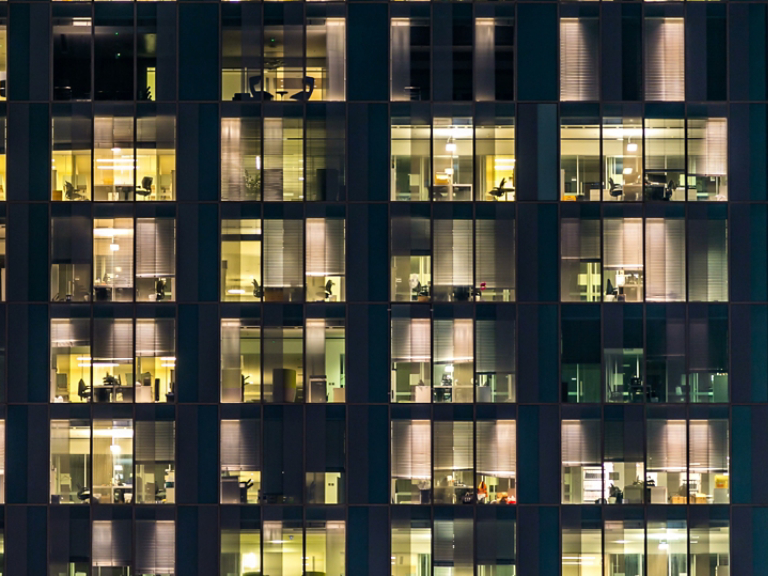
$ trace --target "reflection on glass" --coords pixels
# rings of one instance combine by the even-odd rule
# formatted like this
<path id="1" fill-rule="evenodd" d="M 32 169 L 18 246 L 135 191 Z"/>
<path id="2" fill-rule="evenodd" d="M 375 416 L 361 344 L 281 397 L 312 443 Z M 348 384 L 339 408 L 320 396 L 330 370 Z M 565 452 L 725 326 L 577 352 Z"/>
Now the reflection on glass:
<path id="1" fill-rule="evenodd" d="M 261 301 L 264 291 L 262 283 L 261 266 L 262 233 L 261 220 L 255 219 L 245 219 L 241 220 L 222 220 L 221 229 L 221 280 L 222 292 L 221 297 L 223 301 Z"/>

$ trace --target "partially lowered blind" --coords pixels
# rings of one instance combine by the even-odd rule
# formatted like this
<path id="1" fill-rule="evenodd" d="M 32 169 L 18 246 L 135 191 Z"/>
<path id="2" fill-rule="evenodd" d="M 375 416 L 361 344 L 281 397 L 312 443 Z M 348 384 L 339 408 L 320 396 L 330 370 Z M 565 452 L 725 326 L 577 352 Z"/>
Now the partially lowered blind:
<path id="1" fill-rule="evenodd" d="M 303 220 L 264 220 L 264 286 L 268 288 L 295 288 L 302 287 L 304 283 L 303 266 L 304 247 Z"/>
<path id="2" fill-rule="evenodd" d="M 131 567 L 131 550 L 132 544 L 130 520 L 94 520 L 92 545 L 93 567 Z"/>
<path id="3" fill-rule="evenodd" d="M 51 348 L 68 348 L 78 346 L 88 346 L 90 341 L 90 319 L 51 319 L 51 334 L 50 336 Z"/>
<path id="4" fill-rule="evenodd" d="M 136 564 L 135 569 L 137 574 L 175 574 L 175 523 L 171 520 L 138 520 L 136 524 Z"/>
<path id="5" fill-rule="evenodd" d="M 392 424 L 392 433 L 391 472 L 393 478 L 431 479 L 431 437 L 430 420 L 394 420 Z"/>
<path id="6" fill-rule="evenodd" d="M 261 168 L 259 155 L 261 119 L 256 118 L 221 118 L 221 192 L 222 200 L 240 201 L 245 200 L 259 200 L 261 196 Z M 245 163 L 249 157 L 253 163 Z"/>
<path id="7" fill-rule="evenodd" d="M 561 225 L 561 257 L 565 260 L 596 261 L 600 260 L 600 221 L 595 219 L 563 218 Z"/>
<path id="8" fill-rule="evenodd" d="M 473 446 L 473 422 L 455 422 L 435 421 L 434 426 L 434 466 L 435 470 L 449 471 L 454 470 L 470 470 L 474 467 Z"/>
<path id="9" fill-rule="evenodd" d="M 645 100 L 660 101 L 684 101 L 684 65 L 685 61 L 684 48 L 684 22 L 682 18 L 646 18 L 645 25 L 644 51 L 645 55 Z"/>
<path id="10" fill-rule="evenodd" d="M 656 470 L 685 472 L 686 468 L 686 445 L 686 422 L 682 420 L 648 420 L 647 425 L 648 440 L 647 445 L 647 470 Z"/>
<path id="11" fill-rule="evenodd" d="M 503 221 L 487 219 L 480 219 L 475 222 L 476 246 L 476 281 L 478 286 L 485 281 L 487 289 L 514 289 L 516 265 L 515 258 L 515 224 L 513 220 Z"/>
<path id="12" fill-rule="evenodd" d="M 108 319 L 96 318 L 93 320 L 94 326 L 94 334 L 93 351 L 94 359 L 99 360 L 117 359 L 128 360 L 133 360 L 133 321 L 128 319 Z"/>
<path id="13" fill-rule="evenodd" d="M 689 444 L 690 470 L 705 472 L 728 472 L 728 420 L 690 420 L 690 433 Z"/>
<path id="14" fill-rule="evenodd" d="M 598 78 L 599 64 L 598 41 L 599 33 L 598 20 L 594 18 L 562 18 L 560 22 L 560 99 L 564 101 L 590 101 L 599 99 L 599 87 Z"/>
<path id="15" fill-rule="evenodd" d="M 513 478 L 516 474 L 516 421 L 478 421 L 476 425 L 477 451 L 477 473 L 502 478 Z"/>
<path id="16" fill-rule="evenodd" d="M 175 423 L 171 421 L 136 421 L 136 436 L 135 457 L 136 463 L 166 463 L 175 461 Z"/>
<path id="17" fill-rule="evenodd" d="M 643 268 L 643 234 L 641 218 L 606 218 L 603 222 L 603 232 L 604 240 L 603 244 L 604 258 L 603 266 L 607 269 L 638 270 Z"/>
<path id="18" fill-rule="evenodd" d="M 646 223 L 646 279 L 647 301 L 684 301 L 686 296 L 685 253 L 685 223 L 684 219 L 660 218 L 647 218 Z"/>
<path id="19" fill-rule="evenodd" d="M 343 276 L 345 272 L 345 219 L 317 218 L 308 218 L 306 226 L 306 275 L 311 276 Z"/>
<path id="20" fill-rule="evenodd" d="M 171 357 L 175 356 L 175 319 L 138 319 L 136 325 L 136 357 Z"/>
<path id="21" fill-rule="evenodd" d="M 429 362 L 431 357 L 431 332 L 429 319 L 419 318 L 392 318 L 391 346 L 392 362 Z"/>
<path id="22" fill-rule="evenodd" d="M 562 437 L 561 451 L 562 465 L 567 466 L 590 465 L 599 465 L 601 461 L 600 436 L 600 420 L 563 420 L 561 429 Z"/>
<path id="23" fill-rule="evenodd" d="M 472 319 L 436 319 L 434 323 L 434 361 L 446 363 L 462 363 L 473 362 L 473 342 Z"/>
<path id="24" fill-rule="evenodd" d="M 728 301 L 728 265 L 727 242 L 727 220 L 718 220 L 688 219 L 689 248 L 688 255 L 688 271 L 689 301 Z"/>
<path id="25" fill-rule="evenodd" d="M 727 118 L 711 118 L 702 120 L 690 120 L 688 132 L 688 150 L 689 174 L 713 176 L 727 176 Z"/>
<path id="26" fill-rule="evenodd" d="M 394 216 L 391 220 L 391 244 L 393 256 L 428 255 L 431 253 L 430 242 L 430 220 L 422 217 L 400 216 Z"/>
<path id="27" fill-rule="evenodd" d="M 515 373 L 516 359 L 515 332 L 513 320 L 476 320 L 476 374 Z"/>
<path id="28" fill-rule="evenodd" d="M 171 218 L 139 218 L 136 225 L 136 277 L 148 277 L 152 278 L 174 276 L 175 272 L 175 220 Z"/>
<path id="29" fill-rule="evenodd" d="M 435 286 L 473 286 L 473 233 L 471 220 L 440 220 L 434 220 L 434 280 Z"/>
<path id="30" fill-rule="evenodd" d="M 261 439 L 259 420 L 225 420 L 221 422 L 221 471 L 255 471 L 260 469 L 260 451 Z"/>

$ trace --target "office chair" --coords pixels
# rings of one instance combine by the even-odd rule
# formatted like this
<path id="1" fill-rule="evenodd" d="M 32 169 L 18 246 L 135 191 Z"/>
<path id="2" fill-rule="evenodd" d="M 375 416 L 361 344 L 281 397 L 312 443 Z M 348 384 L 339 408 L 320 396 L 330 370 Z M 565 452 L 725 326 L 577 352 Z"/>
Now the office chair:
<path id="1" fill-rule="evenodd" d="M 618 197 L 623 195 L 623 186 L 615 183 L 610 177 L 608 181 L 609 185 L 609 192 L 610 196 L 614 197 Z"/>
<path id="2" fill-rule="evenodd" d="M 291 99 L 301 102 L 305 102 L 309 100 L 314 90 L 315 82 L 314 77 L 306 76 L 305 75 L 303 83 L 303 90 L 297 93 L 290 96 Z"/>
<path id="3" fill-rule="evenodd" d="M 670 200 L 674 192 L 678 187 L 676 183 L 672 180 L 670 180 L 667 185 L 665 191 L 664 200 Z"/>
<path id="4" fill-rule="evenodd" d="M 260 299 L 263 297 L 264 293 L 264 289 L 260 285 L 257 279 L 254 278 L 252 281 L 253 289 L 253 296 Z"/>
<path id="5" fill-rule="evenodd" d="M 614 288 L 612 284 L 610 279 L 607 279 L 606 293 L 604 294 L 614 296 L 618 294 L 618 289 Z"/>
<path id="6" fill-rule="evenodd" d="M 249 87 L 250 93 L 252 98 L 258 99 L 260 94 L 264 101 L 269 101 L 273 99 L 273 95 L 270 93 L 263 90 L 257 90 L 258 85 L 262 82 L 262 75 L 256 75 L 249 77 Z"/>
<path id="7" fill-rule="evenodd" d="M 80 399 L 84 401 L 92 396 L 92 391 L 91 387 L 87 386 L 82 378 L 78 381 L 78 395 Z"/>
<path id="8" fill-rule="evenodd" d="M 81 485 L 77 492 L 77 496 L 80 501 L 85 501 L 90 500 L 92 496 L 90 488 Z"/>
<path id="9" fill-rule="evenodd" d="M 502 178 L 499 183 L 498 187 L 495 187 L 489 191 L 489 194 L 495 197 L 499 198 L 508 192 L 513 192 L 514 188 L 510 187 L 510 188 L 505 187 L 506 178 Z"/>
<path id="10" fill-rule="evenodd" d="M 69 200 L 84 200 L 84 196 L 78 192 L 76 188 L 69 182 L 65 181 L 64 185 L 65 189 L 65 198 Z"/>
<path id="11" fill-rule="evenodd" d="M 326 299 L 331 297 L 332 293 L 332 288 L 334 284 L 334 282 L 330 279 L 326 282 L 325 287 L 325 295 Z"/>
<path id="12" fill-rule="evenodd" d="M 156 301 L 162 301 L 165 297 L 165 281 L 159 277 L 155 282 Z"/>
<path id="13" fill-rule="evenodd" d="M 136 194 L 145 197 L 149 196 L 152 192 L 151 187 L 152 187 L 153 179 L 151 176 L 146 176 L 142 178 L 140 189 L 138 186 L 136 189 Z"/>

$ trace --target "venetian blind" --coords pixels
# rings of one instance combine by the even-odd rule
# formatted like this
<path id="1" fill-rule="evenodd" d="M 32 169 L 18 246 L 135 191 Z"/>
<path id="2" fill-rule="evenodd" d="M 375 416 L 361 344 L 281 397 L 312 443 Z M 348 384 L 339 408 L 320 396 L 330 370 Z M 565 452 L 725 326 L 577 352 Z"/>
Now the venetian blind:
<path id="1" fill-rule="evenodd" d="M 94 567 L 131 567 L 131 520 L 93 520 L 93 531 L 92 550 Z"/>
<path id="2" fill-rule="evenodd" d="M 477 473 L 500 478 L 514 478 L 516 474 L 516 421 L 478 421 L 476 425 L 477 459 Z"/>
<path id="3" fill-rule="evenodd" d="M 135 421 L 136 433 L 135 458 L 136 463 L 166 463 L 175 461 L 175 423 L 171 421 Z"/>
<path id="4" fill-rule="evenodd" d="M 434 426 L 434 469 L 447 471 L 454 470 L 472 470 L 474 466 L 473 447 L 473 422 L 457 422 L 435 421 Z"/>
<path id="5" fill-rule="evenodd" d="M 91 263 L 93 248 L 92 224 L 89 218 L 82 216 L 71 216 L 52 219 L 52 241 L 51 264 Z"/>
<path id="6" fill-rule="evenodd" d="M 599 99 L 599 91 L 598 74 L 599 68 L 598 37 L 598 20 L 593 18 L 562 18 L 560 22 L 560 99 L 564 101 L 593 101 Z"/>
<path id="7" fill-rule="evenodd" d="M 260 451 L 261 439 L 259 421 L 254 419 L 242 420 L 222 420 L 221 425 L 221 471 L 255 471 L 260 469 Z"/>
<path id="8" fill-rule="evenodd" d="M 710 118 L 702 121 L 691 120 L 689 128 L 688 145 L 689 173 L 698 175 L 717 176 L 727 176 L 727 118 Z"/>
<path id="9" fill-rule="evenodd" d="M 686 469 L 687 456 L 686 425 L 685 420 L 665 420 L 653 419 L 647 421 L 647 431 L 648 435 L 647 446 L 647 470 L 678 471 L 683 473 Z"/>
<path id="10" fill-rule="evenodd" d="M 728 301 L 728 265 L 727 242 L 727 220 L 688 219 L 689 246 L 688 255 L 688 271 L 689 301 Z"/>
<path id="11" fill-rule="evenodd" d="M 434 280 L 435 286 L 473 286 L 473 233 L 471 220 L 447 220 L 439 219 L 434 221 Z"/>
<path id="12" fill-rule="evenodd" d="M 391 220 L 391 232 L 392 256 L 428 255 L 431 253 L 430 244 L 430 223 L 429 219 L 421 217 L 401 216 L 394 216 Z"/>
<path id="13" fill-rule="evenodd" d="M 154 574 L 175 575 L 175 523 L 171 520 L 138 520 L 136 524 L 136 562 L 135 569 L 137 574 Z"/>
<path id="14" fill-rule="evenodd" d="M 261 164 L 259 155 L 260 141 L 260 130 L 261 120 L 256 118 L 221 118 L 221 190 L 222 200 L 260 200 L 261 192 L 260 179 L 256 179 L 261 175 Z"/>
<path id="15" fill-rule="evenodd" d="M 686 294 L 685 259 L 685 223 L 684 219 L 660 218 L 647 218 L 646 223 L 646 281 L 647 301 L 684 301 Z"/>
<path id="16" fill-rule="evenodd" d="M 90 339 L 90 321 L 87 319 L 52 319 L 50 340 L 52 349 L 62 347 L 67 348 L 77 346 L 88 346 Z"/>
<path id="17" fill-rule="evenodd" d="M 689 443 L 690 470 L 704 472 L 728 472 L 728 420 L 691 420 L 689 430 L 690 434 Z"/>
<path id="18" fill-rule="evenodd" d="M 303 270 L 304 242 L 303 220 L 264 220 L 264 286 L 268 288 L 303 288 L 304 280 Z"/>
<path id="19" fill-rule="evenodd" d="M 175 322 L 173 319 L 138 319 L 136 325 L 136 357 L 173 357 L 175 354 Z"/>
<path id="20" fill-rule="evenodd" d="M 390 43 L 391 57 L 390 63 L 391 69 L 391 100 L 396 101 L 410 100 L 410 96 L 405 87 L 411 85 L 411 71 L 410 67 L 411 51 L 410 39 L 411 37 L 411 28 L 409 19 L 405 18 L 393 18 L 391 22 L 390 31 L 391 45 Z"/>
<path id="21" fill-rule="evenodd" d="M 392 362 L 429 362 L 431 357 L 431 332 L 429 319 L 421 318 L 392 318 L 391 344 Z"/>
<path id="22" fill-rule="evenodd" d="M 306 224 L 306 275 L 311 276 L 343 276 L 345 272 L 345 220 L 329 218 L 308 218 Z"/>
<path id="23" fill-rule="evenodd" d="M 473 362 L 473 344 L 472 319 L 436 319 L 434 323 L 434 361 L 446 363 L 460 363 Z"/>
<path id="24" fill-rule="evenodd" d="M 505 221 L 478 219 L 476 223 L 476 282 L 478 286 L 485 281 L 487 289 L 514 289 L 516 265 L 515 260 L 515 226 L 512 220 Z"/>
<path id="25" fill-rule="evenodd" d="M 514 320 L 485 320 L 477 319 L 476 324 L 476 373 L 480 374 L 509 373 L 514 373 L 516 364 L 516 354 Z"/>
<path id="26" fill-rule="evenodd" d="M 600 420 L 563 420 L 561 429 L 562 435 L 561 453 L 562 463 L 565 466 L 592 465 L 600 465 L 601 461 L 600 436 Z"/>
<path id="27" fill-rule="evenodd" d="M 600 259 L 600 221 L 595 219 L 563 218 L 561 225 L 561 257 L 565 260 L 596 261 Z"/>
<path id="28" fill-rule="evenodd" d="M 430 420 L 393 420 L 392 425 L 392 437 L 391 470 L 393 478 L 424 479 L 431 479 L 431 437 Z"/>
<path id="29" fill-rule="evenodd" d="M 171 218 L 138 218 L 136 225 L 136 277 L 154 278 L 161 277 L 171 277 L 175 275 L 175 220 Z"/>
<path id="30" fill-rule="evenodd" d="M 606 218 L 603 222 L 603 231 L 604 241 L 603 245 L 604 255 L 604 268 L 609 269 L 624 269 L 641 270 L 643 266 L 643 253 L 642 249 L 643 241 L 642 218 Z"/>
<path id="31" fill-rule="evenodd" d="M 473 573 L 473 520 L 469 518 L 456 518 L 452 519 L 436 519 L 434 523 L 434 558 L 435 574 L 439 574 L 439 567 L 446 567 L 454 569 L 448 574 L 464 575 Z"/>
<path id="32" fill-rule="evenodd" d="M 645 54 L 645 100 L 662 101 L 683 101 L 685 93 L 684 88 L 684 65 L 685 61 L 684 48 L 684 22 L 682 18 L 646 18 L 645 23 L 645 36 L 644 40 Z"/>
<path id="33" fill-rule="evenodd" d="M 133 321 L 128 319 L 110 319 L 96 318 L 92 321 L 94 325 L 93 332 L 94 336 L 93 347 L 94 359 L 101 360 L 133 360 Z"/>

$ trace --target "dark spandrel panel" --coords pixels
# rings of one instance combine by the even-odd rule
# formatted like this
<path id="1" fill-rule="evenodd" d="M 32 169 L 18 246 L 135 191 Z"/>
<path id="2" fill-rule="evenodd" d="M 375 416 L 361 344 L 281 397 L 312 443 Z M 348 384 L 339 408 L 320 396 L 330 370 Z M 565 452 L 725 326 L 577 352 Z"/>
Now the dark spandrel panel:
<path id="1" fill-rule="evenodd" d="M 179 99 L 184 100 L 218 100 L 218 51 L 219 45 L 218 6 L 213 4 L 180 4 L 179 9 L 179 53 L 180 57 L 179 68 Z"/>

